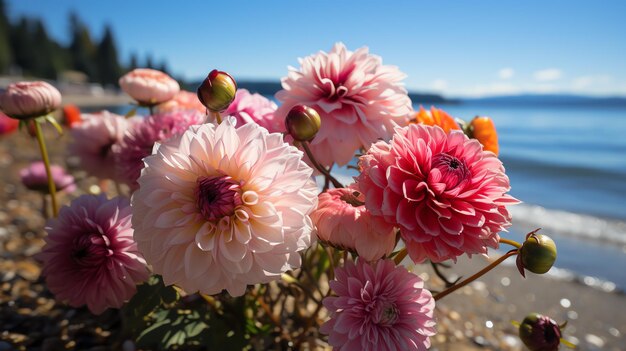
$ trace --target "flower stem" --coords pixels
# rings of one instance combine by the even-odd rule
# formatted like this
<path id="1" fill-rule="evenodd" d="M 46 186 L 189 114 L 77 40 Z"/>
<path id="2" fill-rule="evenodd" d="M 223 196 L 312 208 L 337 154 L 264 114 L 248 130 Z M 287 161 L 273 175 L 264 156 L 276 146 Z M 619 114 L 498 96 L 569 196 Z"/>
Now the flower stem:
<path id="1" fill-rule="evenodd" d="M 439 293 L 434 296 L 435 301 L 439 300 L 453 292 L 475 280 L 485 274 L 508 258 L 517 254 L 519 252 L 516 250 L 512 250 L 503 255 L 499 258 L 478 272 L 466 279 L 457 284 L 454 285 Z"/>
<path id="2" fill-rule="evenodd" d="M 217 123 L 220 124 L 222 123 L 222 119 L 221 115 L 219 111 L 215 111 L 215 115 Z"/>
<path id="3" fill-rule="evenodd" d="M 402 261 L 407 255 L 408 252 L 406 248 L 403 248 L 398 252 L 394 258 L 394 261 L 396 265 L 399 265 Z"/>
<path id="4" fill-rule="evenodd" d="M 153 105 L 149 105 L 148 107 L 150 115 L 153 115 L 154 114 L 154 110 Z"/>
<path id="5" fill-rule="evenodd" d="M 58 212 L 58 206 L 56 198 L 56 187 L 52 176 L 50 167 L 50 163 L 47 150 L 45 144 L 44 138 L 41 126 L 39 120 L 34 120 L 35 130 L 40 150 L 45 167 L 46 172 L 48 179 L 48 186 L 52 201 L 53 216 L 57 218 Z"/>
<path id="6" fill-rule="evenodd" d="M 499 241 L 501 243 L 510 245 L 515 247 L 519 249 L 519 248 L 523 245 L 513 240 L 502 238 L 500 238 Z"/>
<path id="7" fill-rule="evenodd" d="M 300 143 L 311 162 L 316 169 L 323 174 L 326 178 L 330 180 L 335 188 L 343 188 L 344 186 L 336 179 L 329 173 L 327 169 L 318 163 L 311 151 L 308 145 L 308 141 L 304 141 Z"/>

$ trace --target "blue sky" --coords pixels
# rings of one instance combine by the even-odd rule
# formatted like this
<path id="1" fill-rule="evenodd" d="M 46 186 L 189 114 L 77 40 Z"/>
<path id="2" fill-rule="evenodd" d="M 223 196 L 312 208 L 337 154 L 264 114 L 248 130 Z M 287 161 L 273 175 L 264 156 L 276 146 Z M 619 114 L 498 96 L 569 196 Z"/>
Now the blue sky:
<path id="1" fill-rule="evenodd" d="M 74 10 L 90 28 L 94 37 L 99 38 L 105 23 L 112 24 L 124 62 L 128 60 L 132 51 L 137 53 L 142 61 L 149 52 L 157 61 L 164 59 L 174 73 L 189 79 L 201 79 L 214 67 L 228 71 L 238 79 L 278 79 L 286 74 L 288 66 L 298 66 L 297 58 L 330 49 L 335 42 L 342 41 L 352 50 L 367 45 L 372 53 L 383 57 L 384 63 L 398 66 L 407 74 L 406 85 L 411 90 L 440 92 L 450 96 L 472 96 L 531 92 L 540 93 L 563 92 L 599 95 L 626 95 L 626 40 L 625 1 L 440 1 L 343 1 L 339 0 L 303 1 L 200 1 L 114 0 L 98 1 L 76 0 L 6 0 L 12 20 L 24 14 L 42 18 L 52 36 L 67 43 L 69 10 Z"/>

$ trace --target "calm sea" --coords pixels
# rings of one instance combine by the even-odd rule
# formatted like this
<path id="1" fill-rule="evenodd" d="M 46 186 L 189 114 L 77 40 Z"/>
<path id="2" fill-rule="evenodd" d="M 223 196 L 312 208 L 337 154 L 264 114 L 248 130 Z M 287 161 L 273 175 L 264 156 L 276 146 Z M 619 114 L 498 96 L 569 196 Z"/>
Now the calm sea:
<path id="1" fill-rule="evenodd" d="M 511 194 L 525 203 L 511 207 L 514 225 L 505 236 L 522 242 L 525 233 L 537 228 L 543 228 L 541 232 L 551 236 L 557 244 L 558 252 L 555 274 L 580 280 L 589 285 L 594 285 L 606 290 L 626 290 L 626 190 L 626 108 L 612 108 L 552 106 L 497 106 L 466 103 L 464 104 L 439 106 L 455 117 L 469 120 L 476 115 L 492 116 L 498 131 L 500 143 L 500 157 L 504 164 L 512 186 Z M 342 178 L 355 174 L 347 169 L 339 169 Z"/>

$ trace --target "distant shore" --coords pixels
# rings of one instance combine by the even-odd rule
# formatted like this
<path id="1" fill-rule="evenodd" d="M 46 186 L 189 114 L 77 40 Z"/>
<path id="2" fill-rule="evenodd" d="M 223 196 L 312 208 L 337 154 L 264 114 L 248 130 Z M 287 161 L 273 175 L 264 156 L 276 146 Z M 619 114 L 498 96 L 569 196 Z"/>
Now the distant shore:
<path id="1" fill-rule="evenodd" d="M 126 105 L 131 103 L 133 101 L 127 95 L 123 94 L 114 94 L 92 95 L 68 94 L 63 94 L 62 102 L 65 106 L 65 104 L 73 104 L 79 107 L 89 107 L 112 106 Z"/>

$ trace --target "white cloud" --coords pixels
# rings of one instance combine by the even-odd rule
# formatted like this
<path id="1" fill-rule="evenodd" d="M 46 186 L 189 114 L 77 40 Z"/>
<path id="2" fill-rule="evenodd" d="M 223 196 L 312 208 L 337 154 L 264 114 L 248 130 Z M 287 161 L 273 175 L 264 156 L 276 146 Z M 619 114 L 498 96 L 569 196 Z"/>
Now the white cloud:
<path id="1" fill-rule="evenodd" d="M 499 78 L 504 80 L 512 78 L 514 76 L 515 72 L 512 68 L 503 68 L 499 70 L 498 73 Z"/>
<path id="2" fill-rule="evenodd" d="M 547 69 L 536 71 L 533 74 L 533 78 L 537 81 L 541 82 L 552 81 L 560 79 L 562 76 L 562 74 L 561 70 L 554 68 L 549 68 L 551 69 Z"/>
<path id="3" fill-rule="evenodd" d="M 592 90 L 600 88 L 605 88 L 612 83 L 612 77 L 608 75 L 588 75 L 586 76 L 581 76 L 573 79 L 571 86 L 573 90 L 577 91 L 581 91 Z"/>
<path id="4" fill-rule="evenodd" d="M 431 84 L 431 88 L 434 90 L 439 91 L 443 91 L 447 90 L 448 86 L 448 82 L 446 80 L 442 79 L 435 79 Z"/>

